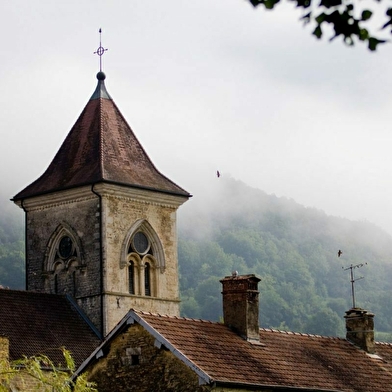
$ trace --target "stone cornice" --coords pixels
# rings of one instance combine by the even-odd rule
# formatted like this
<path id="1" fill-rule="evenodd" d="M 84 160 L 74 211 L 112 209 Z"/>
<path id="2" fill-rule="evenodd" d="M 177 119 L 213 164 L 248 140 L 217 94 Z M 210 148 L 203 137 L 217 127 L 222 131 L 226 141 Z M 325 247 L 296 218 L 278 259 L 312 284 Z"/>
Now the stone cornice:
<path id="1" fill-rule="evenodd" d="M 106 291 L 102 293 L 104 294 L 103 295 L 119 297 L 130 298 L 151 301 L 172 302 L 180 303 L 182 301 L 178 298 L 174 299 L 170 298 L 157 297 L 147 296 L 137 295 L 126 293 L 120 292 Z"/>
<path id="2" fill-rule="evenodd" d="M 135 201 L 144 203 L 149 204 L 163 206 L 168 207 L 176 209 L 186 201 L 188 200 L 188 197 L 182 196 L 163 193 L 161 192 L 147 191 L 143 189 L 128 187 L 119 186 L 115 184 L 100 183 L 94 186 L 94 191 L 101 195 L 103 197 L 114 197 L 120 199 L 125 199 L 131 201 Z"/>
<path id="3" fill-rule="evenodd" d="M 98 198 L 91 191 L 91 187 L 87 186 L 78 188 L 74 188 L 62 191 L 51 193 L 17 201 L 16 203 L 22 208 L 28 211 L 41 210 L 58 206 L 78 202 L 85 201 Z"/>
<path id="4" fill-rule="evenodd" d="M 98 194 L 103 197 L 112 197 L 154 205 L 157 205 L 176 209 L 186 201 L 189 197 L 167 194 L 159 192 L 149 191 L 143 189 L 120 186 L 115 184 L 101 183 L 92 186 L 85 186 L 46 194 L 16 201 L 17 205 L 27 211 L 41 210 L 67 204 L 96 199 Z"/>

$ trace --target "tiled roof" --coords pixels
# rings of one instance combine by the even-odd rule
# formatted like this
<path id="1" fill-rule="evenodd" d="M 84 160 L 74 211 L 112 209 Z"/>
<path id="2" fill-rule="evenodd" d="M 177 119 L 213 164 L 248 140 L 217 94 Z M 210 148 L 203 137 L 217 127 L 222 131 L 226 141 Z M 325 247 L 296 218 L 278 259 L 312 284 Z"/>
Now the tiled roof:
<path id="1" fill-rule="evenodd" d="M 105 77 L 103 73 L 99 73 L 97 88 L 44 174 L 14 197 L 17 200 L 50 192 L 101 182 L 116 183 L 122 185 L 164 192 L 189 197 L 188 193 L 159 172 L 153 164 L 124 118 L 106 90 L 104 82 Z"/>
<path id="2" fill-rule="evenodd" d="M 0 289 L 0 334 L 9 338 L 10 360 L 22 359 L 23 355 L 30 356 L 42 354 L 47 355 L 56 365 L 65 362 L 60 348 L 64 347 L 70 351 L 77 366 L 99 345 L 100 340 L 71 304 L 64 296 L 23 291 Z"/>
<path id="3" fill-rule="evenodd" d="M 302 388 L 331 391 L 354 391 L 371 392 L 392 390 L 392 344 L 376 344 L 376 355 L 369 355 L 344 339 L 264 329 L 260 329 L 260 344 L 253 344 L 241 338 L 227 327 L 220 323 L 150 314 L 143 312 L 133 312 L 147 328 L 161 336 L 177 350 L 177 354 L 186 358 L 214 381 L 223 383 L 267 385 L 282 387 Z"/>

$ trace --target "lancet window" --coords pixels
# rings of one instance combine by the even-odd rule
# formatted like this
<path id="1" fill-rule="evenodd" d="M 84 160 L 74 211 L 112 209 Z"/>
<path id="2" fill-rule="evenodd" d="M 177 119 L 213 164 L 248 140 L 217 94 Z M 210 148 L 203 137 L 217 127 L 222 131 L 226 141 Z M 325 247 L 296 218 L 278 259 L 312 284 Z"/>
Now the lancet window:
<path id="1" fill-rule="evenodd" d="M 76 297 L 78 292 L 78 272 L 83 271 L 83 264 L 80 255 L 80 244 L 77 237 L 70 228 L 65 225 L 60 225 L 52 235 L 49 241 L 45 258 L 45 266 L 44 275 L 46 278 L 46 285 L 49 291 L 58 294 L 62 294 L 66 293 Z"/>
<path id="2" fill-rule="evenodd" d="M 164 272 L 165 266 L 163 249 L 160 241 L 156 233 L 147 221 L 142 220 L 136 223 L 129 232 L 124 242 L 123 254 L 122 255 L 121 267 L 127 267 L 127 276 L 128 282 L 127 286 L 129 294 L 157 297 L 159 293 L 159 274 Z"/>

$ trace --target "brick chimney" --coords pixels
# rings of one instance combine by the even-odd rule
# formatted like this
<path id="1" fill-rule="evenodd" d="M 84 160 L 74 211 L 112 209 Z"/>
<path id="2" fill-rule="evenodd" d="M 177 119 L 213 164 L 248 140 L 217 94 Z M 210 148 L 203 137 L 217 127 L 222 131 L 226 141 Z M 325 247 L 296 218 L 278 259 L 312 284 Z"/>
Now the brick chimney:
<path id="1" fill-rule="evenodd" d="M 370 313 L 364 309 L 358 308 L 353 308 L 348 311 L 346 311 L 346 315 L 344 316 L 346 320 L 346 339 L 358 346 L 362 349 L 369 353 L 375 353 L 374 334 L 374 314 Z"/>
<path id="2" fill-rule="evenodd" d="M 219 281 L 222 283 L 223 305 L 223 310 L 224 324 L 232 329 L 245 339 L 250 341 L 255 340 L 259 341 L 259 299 L 258 282 L 261 280 L 254 275 L 248 275 L 238 276 L 238 273 L 232 273 L 234 274 Z"/>

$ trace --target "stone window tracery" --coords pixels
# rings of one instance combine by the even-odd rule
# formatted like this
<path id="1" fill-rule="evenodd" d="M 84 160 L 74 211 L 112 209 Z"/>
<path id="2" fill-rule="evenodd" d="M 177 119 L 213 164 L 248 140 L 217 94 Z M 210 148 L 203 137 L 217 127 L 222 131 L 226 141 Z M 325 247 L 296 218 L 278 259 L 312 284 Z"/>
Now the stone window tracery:
<path id="1" fill-rule="evenodd" d="M 46 280 L 46 285 L 49 291 L 59 294 L 67 293 L 76 296 L 78 289 L 78 274 L 84 271 L 84 266 L 81 260 L 81 245 L 78 237 L 71 228 L 64 224 L 58 226 L 52 235 L 48 243 L 44 263 L 44 276 Z"/>
<path id="2" fill-rule="evenodd" d="M 159 274 L 164 272 L 165 268 L 165 262 L 163 250 L 161 243 L 156 233 L 146 220 L 137 221 L 129 231 L 124 241 L 121 264 L 121 268 L 127 267 L 127 291 L 131 294 L 156 297 L 159 292 Z"/>
<path id="3" fill-rule="evenodd" d="M 131 294 L 135 294 L 135 269 L 134 262 L 132 261 L 129 262 L 128 271 L 128 285 L 129 293 Z"/>
<path id="4" fill-rule="evenodd" d="M 144 273 L 145 271 L 144 276 L 145 294 L 147 296 L 151 296 L 151 281 L 150 268 L 150 264 L 145 262 Z"/>

